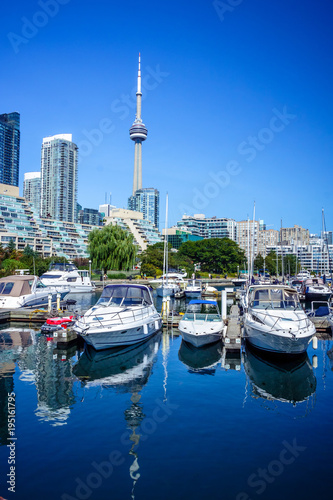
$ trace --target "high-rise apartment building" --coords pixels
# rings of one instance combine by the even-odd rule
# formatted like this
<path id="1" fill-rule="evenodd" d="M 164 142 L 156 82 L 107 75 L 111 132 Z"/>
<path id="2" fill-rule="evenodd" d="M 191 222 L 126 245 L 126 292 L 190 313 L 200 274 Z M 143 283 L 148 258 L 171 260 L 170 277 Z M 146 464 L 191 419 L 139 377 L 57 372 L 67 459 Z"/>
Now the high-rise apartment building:
<path id="1" fill-rule="evenodd" d="M 0 115 L 0 183 L 9 185 L 18 186 L 19 180 L 19 167 L 20 145 L 20 115 L 17 111 L 12 113 Z"/>
<path id="2" fill-rule="evenodd" d="M 23 196 L 26 200 L 31 202 L 38 215 L 40 215 L 41 201 L 41 172 L 28 172 L 24 174 Z"/>
<path id="3" fill-rule="evenodd" d="M 43 139 L 41 155 L 41 217 L 49 217 L 61 221 L 76 222 L 77 218 L 77 190 L 78 168 L 78 148 L 76 144 L 72 142 L 72 134 L 60 134 L 53 136 L 47 137 Z"/>
<path id="4" fill-rule="evenodd" d="M 152 188 L 143 188 L 137 190 L 134 195 L 129 198 L 128 205 L 128 209 L 140 212 L 143 214 L 143 219 L 149 221 L 154 224 L 157 229 L 159 228 L 159 190 Z"/>
<path id="5" fill-rule="evenodd" d="M 294 244 L 299 245 L 308 245 L 310 237 L 308 229 L 305 229 L 300 226 L 295 225 L 291 228 L 281 228 L 280 233 L 280 242 L 285 245 L 290 245 Z"/>
<path id="6" fill-rule="evenodd" d="M 204 214 L 194 214 L 193 216 L 183 215 L 182 220 L 177 222 L 178 228 L 185 228 L 190 231 L 194 235 L 200 236 L 203 238 L 228 238 L 236 242 L 237 234 L 237 223 L 232 219 L 214 217 L 206 218 Z"/>

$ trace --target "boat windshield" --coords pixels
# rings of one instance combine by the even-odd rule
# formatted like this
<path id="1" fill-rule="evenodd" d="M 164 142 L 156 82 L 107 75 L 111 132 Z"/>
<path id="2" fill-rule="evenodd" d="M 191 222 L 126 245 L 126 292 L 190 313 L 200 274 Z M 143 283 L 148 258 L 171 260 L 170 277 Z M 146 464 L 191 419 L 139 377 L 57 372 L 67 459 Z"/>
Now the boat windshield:
<path id="1" fill-rule="evenodd" d="M 66 263 L 51 263 L 48 270 L 51 271 L 57 271 L 66 272 L 70 271 L 77 270 L 77 268 L 74 264 Z"/>
<path id="2" fill-rule="evenodd" d="M 298 309 L 302 309 L 298 297 L 297 292 L 292 290 L 279 288 L 264 288 L 255 290 L 252 293 L 250 304 L 252 308 L 263 309 L 290 309 L 294 310 Z"/>
<path id="3" fill-rule="evenodd" d="M 221 321 L 221 317 L 217 306 L 213 304 L 192 304 L 187 307 L 187 309 L 183 319 L 190 321 Z"/>
<path id="4" fill-rule="evenodd" d="M 105 287 L 100 298 L 96 304 L 96 305 L 113 306 L 148 306 L 152 304 L 152 300 L 149 292 L 147 288 L 142 286 L 110 285 Z"/>

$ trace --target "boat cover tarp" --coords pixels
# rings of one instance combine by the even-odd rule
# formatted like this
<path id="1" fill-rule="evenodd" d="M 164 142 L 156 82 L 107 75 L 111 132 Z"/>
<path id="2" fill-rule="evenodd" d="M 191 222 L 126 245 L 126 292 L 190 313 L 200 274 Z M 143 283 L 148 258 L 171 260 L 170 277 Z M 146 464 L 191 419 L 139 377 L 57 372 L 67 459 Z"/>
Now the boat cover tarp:
<path id="1" fill-rule="evenodd" d="M 13 297 L 19 297 L 23 295 L 30 294 L 31 292 L 31 286 L 34 280 L 34 276 L 26 275 L 14 275 L 12 276 L 8 276 L 0 279 L 0 294 Z"/>
<path id="2" fill-rule="evenodd" d="M 206 300 L 194 299 L 196 300 L 191 300 L 189 303 L 189 305 L 198 304 L 206 304 L 217 305 L 217 303 L 216 301 Z"/>
<path id="3" fill-rule="evenodd" d="M 317 317 L 321 317 L 326 316 L 330 314 L 330 311 L 328 306 L 321 306 L 316 309 L 315 312 L 315 316 Z"/>

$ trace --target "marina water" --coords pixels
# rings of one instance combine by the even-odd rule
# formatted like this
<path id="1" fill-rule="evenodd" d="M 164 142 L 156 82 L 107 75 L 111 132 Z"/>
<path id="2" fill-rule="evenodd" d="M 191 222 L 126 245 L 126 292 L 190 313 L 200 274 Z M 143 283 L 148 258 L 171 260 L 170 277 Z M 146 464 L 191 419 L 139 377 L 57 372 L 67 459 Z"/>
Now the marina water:
<path id="1" fill-rule="evenodd" d="M 176 328 L 159 334 L 145 344 L 117 351 L 96 352 L 76 346 L 60 351 L 35 327 L 20 325 L 2 325 L 0 333 L 0 419 L 1 423 L 0 446 L 1 475 L 0 494 L 4 499 L 63 500 L 84 499 L 103 500 L 135 500 L 268 499 L 328 499 L 332 497 L 333 393 L 333 340 L 320 340 L 316 352 L 310 344 L 307 355 L 292 361 L 280 361 L 260 355 L 244 346 L 240 357 L 224 359 L 222 344 L 213 345 L 198 351 L 183 343 Z M 15 468 L 14 472 L 15 494 L 10 490 L 10 440 L 8 435 L 9 407 L 8 398 L 10 393 L 15 393 Z M 89 295 L 82 300 L 92 301 L 97 299 Z"/>

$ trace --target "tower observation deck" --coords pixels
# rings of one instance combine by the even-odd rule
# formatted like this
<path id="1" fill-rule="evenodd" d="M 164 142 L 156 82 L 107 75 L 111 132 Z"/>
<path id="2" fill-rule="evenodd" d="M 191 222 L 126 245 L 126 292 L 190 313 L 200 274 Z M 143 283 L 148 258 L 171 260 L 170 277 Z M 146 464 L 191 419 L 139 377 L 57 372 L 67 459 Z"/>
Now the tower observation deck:
<path id="1" fill-rule="evenodd" d="M 139 53 L 138 75 L 137 80 L 137 93 L 136 91 L 137 105 L 136 118 L 130 129 L 130 139 L 134 141 L 135 143 L 134 169 L 133 184 L 133 196 L 138 189 L 142 189 L 142 143 L 147 137 L 148 131 L 142 121 L 141 116 L 141 104 L 142 100 L 141 83 L 141 58 Z"/>

